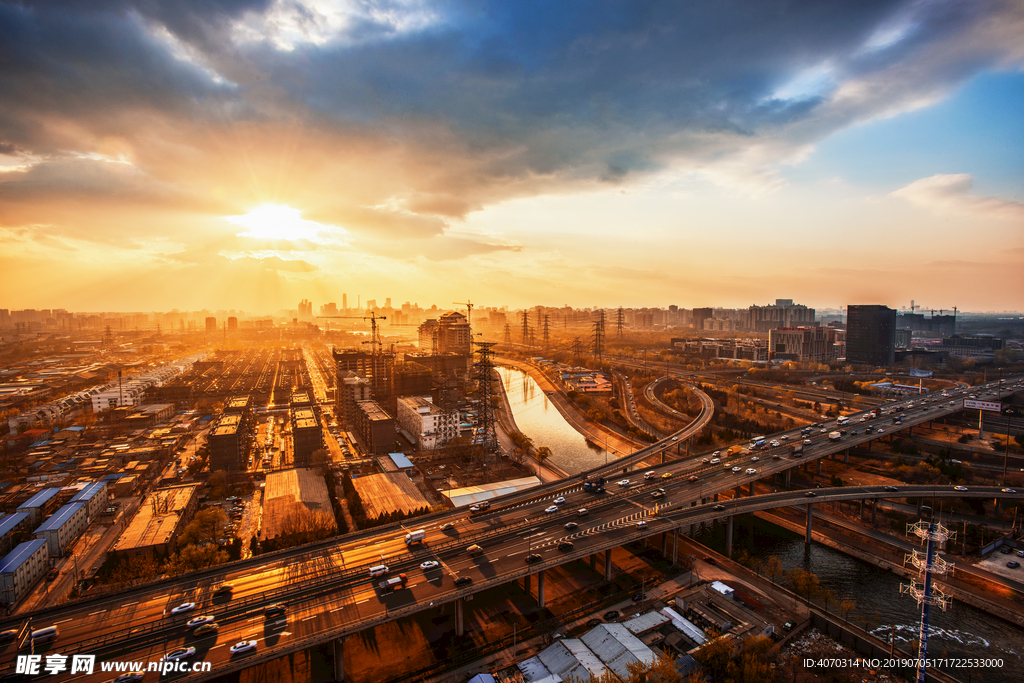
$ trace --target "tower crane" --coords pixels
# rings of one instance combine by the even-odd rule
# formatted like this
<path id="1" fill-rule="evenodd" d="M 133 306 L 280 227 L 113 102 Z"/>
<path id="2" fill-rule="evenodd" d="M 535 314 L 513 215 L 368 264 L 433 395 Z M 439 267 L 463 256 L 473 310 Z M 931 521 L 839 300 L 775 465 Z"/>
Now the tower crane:
<path id="1" fill-rule="evenodd" d="M 377 316 L 372 310 L 368 316 L 346 316 L 342 315 L 336 316 L 316 316 L 316 318 L 341 319 L 356 319 L 369 320 L 371 323 L 371 338 L 369 342 L 372 346 L 373 354 L 376 355 L 380 352 L 382 345 L 379 335 L 377 321 L 386 320 L 386 316 Z"/>
<path id="2" fill-rule="evenodd" d="M 471 328 L 472 321 L 471 319 L 473 304 L 469 301 L 465 302 L 453 302 L 454 304 L 459 305 L 463 305 L 467 307 L 467 321 Z"/>

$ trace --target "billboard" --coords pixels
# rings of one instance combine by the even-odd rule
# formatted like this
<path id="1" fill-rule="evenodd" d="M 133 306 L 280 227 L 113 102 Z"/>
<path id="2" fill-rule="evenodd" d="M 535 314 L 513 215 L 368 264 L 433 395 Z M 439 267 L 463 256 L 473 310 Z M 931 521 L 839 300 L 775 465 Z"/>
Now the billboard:
<path id="1" fill-rule="evenodd" d="M 913 377 L 926 378 L 932 377 L 934 373 L 929 370 L 911 369 L 908 374 Z"/>
<path id="2" fill-rule="evenodd" d="M 1002 404 L 999 402 L 964 399 L 964 409 L 975 409 L 999 413 L 1002 409 Z"/>

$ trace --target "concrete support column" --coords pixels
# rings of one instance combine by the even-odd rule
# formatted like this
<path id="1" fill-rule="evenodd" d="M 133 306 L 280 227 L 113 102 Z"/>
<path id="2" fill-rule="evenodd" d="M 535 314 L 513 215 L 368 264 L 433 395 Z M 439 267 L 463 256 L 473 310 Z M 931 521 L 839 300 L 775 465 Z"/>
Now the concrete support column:
<path id="1" fill-rule="evenodd" d="M 908 430 L 908 435 L 909 437 L 913 437 L 913 425 L 911 425 Z"/>
<path id="2" fill-rule="evenodd" d="M 589 563 L 592 570 L 596 568 L 596 554 L 591 554 L 589 558 Z"/>
<path id="3" fill-rule="evenodd" d="M 334 671 L 334 680 L 339 683 L 345 682 L 344 653 L 344 642 L 348 637 L 337 639 L 333 641 Z"/>
<path id="4" fill-rule="evenodd" d="M 734 522 L 734 516 L 730 515 L 727 519 L 726 530 L 725 551 L 725 555 L 731 559 L 732 551 L 733 532 Z"/>
<path id="5" fill-rule="evenodd" d="M 523 581 L 524 593 L 531 594 L 531 575 L 527 573 L 527 575 L 523 577 Z"/>
<path id="6" fill-rule="evenodd" d="M 696 525 L 692 523 L 690 525 L 690 537 L 693 538 L 695 537 L 696 529 Z"/>
<path id="7" fill-rule="evenodd" d="M 754 494 L 754 486 L 755 482 L 751 481 L 749 485 L 748 497 L 752 497 Z"/>
<path id="8" fill-rule="evenodd" d="M 668 539 L 669 541 L 668 532 L 664 532 L 662 539 L 662 555 L 666 557 L 668 550 Z"/>
<path id="9" fill-rule="evenodd" d="M 860 508 L 859 517 L 862 522 L 864 518 L 864 507 L 865 503 L 864 499 L 860 499 Z"/>
<path id="10" fill-rule="evenodd" d="M 805 543 L 806 545 L 810 545 L 812 538 L 812 530 L 813 508 L 813 504 L 807 504 L 806 520 Z"/>
<path id="11" fill-rule="evenodd" d="M 714 502 L 718 502 L 719 500 L 719 495 L 720 494 L 716 493 L 713 498 Z"/>
<path id="12" fill-rule="evenodd" d="M 538 584 L 537 601 L 540 608 L 545 608 L 545 573 L 543 569 L 538 572 Z"/>
<path id="13" fill-rule="evenodd" d="M 666 451 L 663 450 L 661 453 L 661 464 L 665 464 L 666 460 Z"/>
<path id="14" fill-rule="evenodd" d="M 672 559 L 672 563 L 673 567 L 678 566 L 678 553 L 679 531 L 678 529 L 674 529 L 672 533 L 673 541 Z"/>
<path id="15" fill-rule="evenodd" d="M 817 459 L 817 473 L 819 476 L 822 472 L 822 463 L 821 459 Z"/>
<path id="16" fill-rule="evenodd" d="M 844 452 L 844 461 L 847 465 L 849 462 L 850 449 L 848 447 Z M 869 449 L 870 447 L 870 441 L 869 443 Z"/>
<path id="17" fill-rule="evenodd" d="M 792 470 L 788 468 L 785 472 L 785 486 L 788 487 L 791 485 L 791 478 Z"/>
<path id="18" fill-rule="evenodd" d="M 871 521 L 873 526 L 875 526 L 876 520 L 876 514 L 878 505 L 878 501 L 877 499 L 873 501 L 871 508 L 872 510 L 872 517 Z"/>
<path id="19" fill-rule="evenodd" d="M 463 598 L 458 598 L 455 602 L 455 621 L 456 635 L 461 637 L 465 634 L 464 621 L 464 602 Z"/>
<path id="20" fill-rule="evenodd" d="M 606 581 L 611 581 L 612 571 L 612 549 L 605 550 L 605 562 L 604 567 L 605 575 L 604 577 Z"/>

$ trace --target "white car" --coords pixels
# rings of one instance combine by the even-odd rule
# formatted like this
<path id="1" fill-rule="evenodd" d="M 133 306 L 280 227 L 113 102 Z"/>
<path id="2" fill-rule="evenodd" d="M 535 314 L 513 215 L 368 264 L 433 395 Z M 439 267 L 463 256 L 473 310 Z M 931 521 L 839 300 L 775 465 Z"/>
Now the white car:
<path id="1" fill-rule="evenodd" d="M 432 570 L 438 568 L 441 564 L 437 561 L 429 560 L 431 561 L 426 561 L 420 564 L 420 568 L 423 570 Z"/>
<path id="2" fill-rule="evenodd" d="M 565 497 L 558 497 L 560 498 L 556 498 L 553 502 L 557 505 L 564 504 L 566 501 Z"/>
<path id="3" fill-rule="evenodd" d="M 741 471 L 742 468 L 738 466 L 735 466 L 731 468 L 731 470 L 733 473 L 737 473 Z"/>
<path id="4" fill-rule="evenodd" d="M 173 614 L 179 614 L 191 611 L 196 608 L 196 603 L 192 602 L 186 602 L 172 609 L 171 612 Z"/>
<path id="5" fill-rule="evenodd" d="M 206 615 L 202 616 L 198 616 L 192 619 L 187 622 L 187 627 L 191 628 L 195 627 L 215 621 L 215 617 L 211 615 Z"/>
<path id="6" fill-rule="evenodd" d="M 787 440 L 790 438 L 789 435 L 784 435 L 780 437 L 783 440 Z"/>
<path id="7" fill-rule="evenodd" d="M 637 530 L 638 529 L 646 529 L 648 525 L 646 521 L 641 520 L 636 523 Z"/>
<path id="8" fill-rule="evenodd" d="M 546 513 L 554 513 L 559 511 L 558 507 L 554 505 L 547 507 L 545 510 Z"/>
<path id="9" fill-rule="evenodd" d="M 772 440 L 769 444 L 773 447 L 778 447 L 780 444 L 780 442 L 776 440 Z"/>
<path id="10" fill-rule="evenodd" d="M 957 491 L 968 491 L 968 488 L 964 486 L 960 485 L 953 487 Z"/>
<path id="11" fill-rule="evenodd" d="M 230 650 L 231 654 L 238 654 L 255 650 L 257 646 L 257 641 L 253 640 L 239 642 L 229 648 Z"/>
<path id="12" fill-rule="evenodd" d="M 711 459 L 710 464 L 718 464 L 721 462 L 720 458 L 719 458 L 716 457 Z"/>
<path id="13" fill-rule="evenodd" d="M 759 461 L 759 457 L 757 456 L 752 456 L 750 460 L 754 462 Z"/>
<path id="14" fill-rule="evenodd" d="M 193 656 L 196 652 L 196 647 L 187 647 L 185 648 L 180 648 L 173 650 L 165 655 L 163 658 L 164 661 L 178 661 Z"/>
<path id="15" fill-rule="evenodd" d="M 630 480 L 626 479 L 625 479 L 618 482 L 618 486 L 623 487 L 629 486 L 630 484 Z"/>
<path id="16" fill-rule="evenodd" d="M 757 474 L 757 470 L 753 468 L 747 468 L 744 472 L 748 475 L 752 475 Z"/>

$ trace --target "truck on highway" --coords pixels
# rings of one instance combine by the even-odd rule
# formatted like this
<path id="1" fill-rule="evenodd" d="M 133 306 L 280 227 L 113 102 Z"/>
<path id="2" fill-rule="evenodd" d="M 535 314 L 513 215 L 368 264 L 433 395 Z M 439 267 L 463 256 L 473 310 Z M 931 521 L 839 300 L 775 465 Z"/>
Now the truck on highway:
<path id="1" fill-rule="evenodd" d="M 840 431 L 834 431 L 830 433 L 829 432 L 828 437 L 830 441 L 836 441 L 840 439 L 842 435 Z"/>
<path id="2" fill-rule="evenodd" d="M 399 589 L 405 586 L 407 579 L 406 574 L 399 574 L 398 576 L 387 579 L 378 584 L 380 588 L 384 592 L 391 592 Z"/>
<path id="3" fill-rule="evenodd" d="M 595 493 L 600 493 L 604 491 L 604 485 L 606 482 L 605 478 L 600 477 L 592 481 L 588 481 L 584 483 L 583 491 Z"/>
<path id="4" fill-rule="evenodd" d="M 804 450 L 804 446 L 801 442 L 801 444 L 793 444 L 791 450 L 793 456 L 795 457 L 800 456 Z"/>
<path id="5" fill-rule="evenodd" d="M 739 445 L 732 445 L 727 451 L 726 456 L 732 456 L 741 452 L 743 448 Z"/>
<path id="6" fill-rule="evenodd" d="M 406 534 L 405 541 L 406 545 L 410 545 L 414 543 L 421 543 L 425 539 L 426 533 L 425 529 L 419 529 Z"/>
<path id="7" fill-rule="evenodd" d="M 876 407 L 869 411 L 869 416 L 872 418 L 877 418 L 881 413 L 882 412 L 880 407 Z"/>

